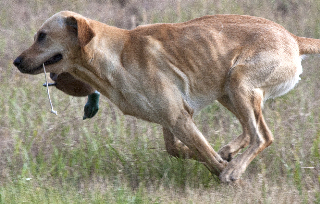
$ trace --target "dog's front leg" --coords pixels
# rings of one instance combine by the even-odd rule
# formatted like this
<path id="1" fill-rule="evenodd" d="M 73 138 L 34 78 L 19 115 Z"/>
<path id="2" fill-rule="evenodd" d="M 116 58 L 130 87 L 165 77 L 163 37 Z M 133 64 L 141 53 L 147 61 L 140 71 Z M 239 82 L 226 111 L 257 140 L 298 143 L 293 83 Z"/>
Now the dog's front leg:
<path id="1" fill-rule="evenodd" d="M 243 127 L 243 133 L 234 139 L 229 143 L 221 148 L 218 152 L 221 157 L 229 162 L 235 157 L 240 150 L 248 146 L 250 141 L 250 136 L 247 129 Z M 225 107 L 236 116 L 237 116 L 237 112 L 236 109 L 232 103 L 232 102 L 228 96 L 224 96 L 217 100 Z"/>
<path id="2" fill-rule="evenodd" d="M 171 152 L 174 152 L 176 154 L 182 154 L 183 156 L 193 158 L 205 163 L 206 167 L 215 175 L 219 176 L 222 171 L 226 166 L 228 162 L 222 159 L 214 150 L 196 126 L 193 121 L 190 114 L 186 110 L 182 110 L 170 128 L 168 128 L 174 136 L 178 138 L 181 142 L 187 146 L 187 147 L 175 149 L 177 144 L 169 144 L 170 140 L 166 142 L 167 148 L 171 146 Z M 164 137 L 168 137 L 165 139 L 171 139 L 171 142 L 176 142 L 172 136 L 173 135 L 168 134 Z M 164 129 L 165 132 L 169 130 Z M 176 150 L 181 152 L 175 152 Z M 167 138 L 170 136 L 172 138 Z"/>
<path id="3" fill-rule="evenodd" d="M 201 160 L 199 153 L 197 156 L 196 152 L 191 151 L 188 147 L 175 137 L 172 132 L 168 129 L 163 127 L 163 133 L 166 149 L 166 150 L 170 155 L 178 158 L 189 159 L 199 160 L 199 161 L 203 162 L 205 161 Z"/>

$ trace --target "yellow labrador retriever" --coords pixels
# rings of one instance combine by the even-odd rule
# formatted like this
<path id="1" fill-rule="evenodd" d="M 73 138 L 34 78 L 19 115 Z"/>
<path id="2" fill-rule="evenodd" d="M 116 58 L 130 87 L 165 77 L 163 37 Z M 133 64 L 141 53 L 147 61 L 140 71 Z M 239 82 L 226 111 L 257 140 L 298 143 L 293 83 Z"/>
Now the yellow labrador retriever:
<path id="1" fill-rule="evenodd" d="M 178 157 L 195 159 L 203 162 L 210 171 L 219 176 L 222 182 L 229 182 L 238 180 L 249 164 L 260 152 L 272 143 L 273 136 L 266 124 L 261 111 L 263 103 L 269 98 L 273 98 L 284 94 L 291 90 L 299 80 L 299 76 L 302 72 L 301 55 L 320 53 L 320 40 L 298 37 L 292 34 L 278 24 L 262 18 L 236 15 L 218 15 L 201 17 L 184 23 L 144 25 L 129 31 L 106 25 L 69 11 L 64 11 L 56 14 L 47 20 L 36 34 L 34 44 L 14 60 L 14 64 L 22 73 L 33 74 L 43 73 L 42 64 L 46 65 L 47 71 L 58 74 L 68 72 L 78 80 L 88 84 L 110 99 L 123 113 L 162 125 L 166 148 L 169 154 Z M 193 122 L 192 115 L 216 99 L 238 118 L 244 132 L 216 153 Z M 249 145 L 241 155 L 235 156 L 240 150 Z"/>

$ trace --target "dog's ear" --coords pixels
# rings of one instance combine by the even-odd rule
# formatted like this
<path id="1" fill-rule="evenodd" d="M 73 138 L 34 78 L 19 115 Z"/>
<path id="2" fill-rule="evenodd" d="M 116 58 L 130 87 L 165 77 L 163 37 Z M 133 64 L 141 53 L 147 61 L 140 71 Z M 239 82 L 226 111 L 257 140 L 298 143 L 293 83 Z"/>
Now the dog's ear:
<path id="1" fill-rule="evenodd" d="M 86 19 L 78 17 L 70 16 L 71 17 L 67 17 L 65 21 L 67 28 L 70 32 L 73 32 L 77 36 L 80 46 L 83 47 L 88 44 L 95 35 L 94 31 L 92 29 L 88 23 Z"/>

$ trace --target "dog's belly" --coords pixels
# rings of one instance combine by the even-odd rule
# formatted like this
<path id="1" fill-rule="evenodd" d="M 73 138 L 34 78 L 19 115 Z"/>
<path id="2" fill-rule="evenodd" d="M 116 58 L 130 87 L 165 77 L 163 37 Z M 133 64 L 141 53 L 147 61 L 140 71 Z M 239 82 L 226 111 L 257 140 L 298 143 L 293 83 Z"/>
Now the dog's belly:
<path id="1" fill-rule="evenodd" d="M 211 93 L 207 95 L 202 95 L 192 96 L 194 95 L 185 96 L 185 95 L 183 96 L 185 100 L 194 111 L 195 114 L 199 113 L 203 108 L 211 104 L 217 99 L 219 94 L 214 92 Z"/>

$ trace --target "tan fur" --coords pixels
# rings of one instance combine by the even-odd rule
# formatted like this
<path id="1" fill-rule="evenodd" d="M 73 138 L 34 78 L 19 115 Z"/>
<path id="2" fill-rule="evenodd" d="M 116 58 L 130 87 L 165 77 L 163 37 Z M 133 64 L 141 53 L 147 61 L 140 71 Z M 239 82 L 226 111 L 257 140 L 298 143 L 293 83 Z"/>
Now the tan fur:
<path id="1" fill-rule="evenodd" d="M 264 120 L 261 109 L 264 101 L 284 94 L 291 90 L 299 80 L 299 75 L 302 71 L 300 55 L 306 54 L 320 53 L 320 40 L 301 38 L 290 33 L 281 26 L 266 19 L 248 16 L 230 15 L 207 16 L 182 23 L 145 25 L 130 31 L 109 26 L 72 12 L 64 11 L 53 16 L 44 23 L 37 34 L 35 43 L 15 60 L 15 64 L 23 73 L 38 74 L 43 72 L 37 68 L 52 56 L 61 53 L 63 57 L 61 61 L 47 66 L 47 71 L 59 74 L 67 71 L 78 79 L 89 84 L 111 100 L 123 113 L 162 125 L 167 152 L 176 157 L 197 159 L 205 164 L 211 172 L 220 176 L 221 181 L 226 182 L 238 180 L 249 164 L 260 152 L 272 143 L 273 137 Z M 216 99 L 238 118 L 243 128 L 243 133 L 216 153 L 196 126 L 192 118 L 193 114 Z M 47 32 L 47 38 L 41 42 L 36 41 L 40 32 Z M 240 155 L 234 158 L 239 151 L 249 145 L 249 147 Z"/>

